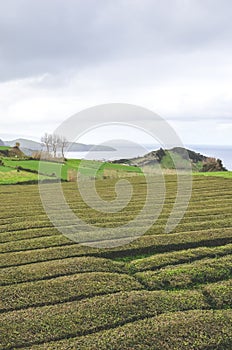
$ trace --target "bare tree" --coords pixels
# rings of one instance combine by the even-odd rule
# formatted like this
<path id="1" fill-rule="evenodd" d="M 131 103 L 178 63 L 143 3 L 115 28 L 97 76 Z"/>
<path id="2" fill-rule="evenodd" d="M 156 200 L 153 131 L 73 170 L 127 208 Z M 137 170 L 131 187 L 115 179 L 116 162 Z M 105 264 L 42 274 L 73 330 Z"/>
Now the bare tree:
<path id="1" fill-rule="evenodd" d="M 57 149 L 60 144 L 60 136 L 56 134 L 53 134 L 52 137 L 52 145 L 53 155 L 55 159 L 57 154 Z"/>
<path id="2" fill-rule="evenodd" d="M 64 157 L 64 153 L 65 149 L 68 145 L 68 141 L 67 140 L 64 136 L 60 136 L 56 134 L 51 134 L 45 133 L 43 137 L 41 137 L 41 142 L 46 146 L 46 150 L 49 155 L 50 151 L 51 150 L 52 150 L 54 158 L 56 158 L 57 154 L 57 150 L 60 149 L 62 154 L 63 159 Z"/>
<path id="3" fill-rule="evenodd" d="M 59 146 L 61 149 L 62 158 L 64 158 L 64 153 L 65 149 L 68 145 L 68 141 L 64 136 L 60 136 L 59 139 Z"/>
<path id="4" fill-rule="evenodd" d="M 46 132 L 42 138 L 41 136 L 41 141 L 46 147 L 47 153 L 50 153 L 50 148 L 52 145 L 52 135 L 51 135 L 47 133 Z"/>

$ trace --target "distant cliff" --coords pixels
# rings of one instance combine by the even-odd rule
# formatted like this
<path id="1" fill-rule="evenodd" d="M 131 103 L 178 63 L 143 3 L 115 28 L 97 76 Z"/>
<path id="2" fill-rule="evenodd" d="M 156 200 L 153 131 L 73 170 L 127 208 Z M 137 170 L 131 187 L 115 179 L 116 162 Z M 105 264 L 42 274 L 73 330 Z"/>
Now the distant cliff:
<path id="1" fill-rule="evenodd" d="M 3 141 L 6 146 L 14 147 L 17 142 L 20 144 L 20 148 L 28 155 L 34 151 L 40 151 L 46 147 L 41 143 L 27 139 L 25 139 L 20 138 L 10 141 Z M 93 152 L 100 151 L 105 151 L 103 152 L 110 151 L 115 151 L 115 149 L 111 147 L 107 146 L 99 145 L 91 145 L 79 143 L 69 143 L 66 149 L 69 151 L 74 152 L 82 152 L 95 151 Z M 59 153 L 59 148 L 58 151 Z"/>
<path id="2" fill-rule="evenodd" d="M 176 147 L 169 150 L 165 150 L 161 148 L 159 150 L 150 152 L 143 156 L 130 159 L 122 159 L 113 161 L 113 163 L 116 163 L 132 165 L 140 167 L 150 166 L 151 167 L 160 166 L 165 169 L 175 169 L 174 159 L 179 170 L 187 168 L 186 167 L 189 158 L 191 163 L 193 171 L 205 172 L 214 171 L 228 171 L 223 165 L 222 161 L 213 157 L 208 157 L 190 150 L 180 147 Z"/>

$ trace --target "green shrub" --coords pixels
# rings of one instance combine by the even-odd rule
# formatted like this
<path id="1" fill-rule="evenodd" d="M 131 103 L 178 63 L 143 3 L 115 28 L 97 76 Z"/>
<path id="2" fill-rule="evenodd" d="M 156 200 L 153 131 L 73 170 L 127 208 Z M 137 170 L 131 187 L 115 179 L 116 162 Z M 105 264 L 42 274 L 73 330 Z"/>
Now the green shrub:
<path id="1" fill-rule="evenodd" d="M 24 308 L 26 307 L 46 305 L 73 300 L 77 300 L 95 295 L 111 293 L 122 291 L 141 289 L 143 287 L 132 277 L 127 275 L 103 272 L 93 272 L 91 273 L 85 273 L 68 276 L 64 276 L 47 280 L 24 283 L 14 285 L 6 286 L 0 288 L 1 292 L 0 311 L 5 311 Z"/>
<path id="2" fill-rule="evenodd" d="M 141 291 L 134 291 L 130 292 L 124 292 L 103 296 L 99 296 L 89 299 L 48 306 L 32 308 L 4 313 L 1 315 L 2 331 L 2 348 L 8 349 L 40 342 L 44 342 L 54 340 L 61 338 L 71 337 L 99 331 L 106 328 L 115 327 L 141 318 L 154 316 L 164 312 L 181 310 L 198 309 L 207 307 L 201 293 L 196 291 L 168 292 L 161 291 L 157 292 Z"/>
<path id="3" fill-rule="evenodd" d="M 89 255 L 99 256 L 109 258 L 125 257 L 146 254 L 152 254 L 199 247 L 204 245 L 209 246 L 216 246 L 231 243 L 232 239 L 232 228 L 228 228 L 223 230 L 215 231 L 208 230 L 204 232 L 196 232 L 148 236 L 143 236 L 127 245 L 109 249 L 100 249 L 82 246 L 74 243 L 61 235 L 46 237 L 29 239 L 1 244 L 1 251 L 5 253 L 0 255 L 0 266 L 11 266 L 29 263 L 63 258 L 65 257 Z"/>
<path id="4" fill-rule="evenodd" d="M 232 347 L 232 310 L 216 311 L 207 310 L 203 311 L 195 310 L 194 311 L 180 312 L 166 314 L 131 323 L 112 329 L 84 336 L 47 343 L 30 347 L 34 350 L 39 349 L 53 350 L 57 349 L 62 350 L 84 350 L 88 349 L 95 350 L 116 350 L 120 349 L 125 350 L 133 349 L 140 350 L 230 350 Z"/>
<path id="5" fill-rule="evenodd" d="M 232 244 L 228 244 L 228 245 L 216 247 L 202 247 L 180 251 L 176 251 L 167 253 L 153 255 L 142 259 L 134 260 L 127 264 L 128 268 L 133 271 L 138 271 L 155 270 L 164 267 L 168 265 L 172 265 L 179 264 L 187 262 L 191 262 L 195 260 L 199 260 L 208 257 L 213 257 L 226 255 L 232 253 Z"/>
<path id="6" fill-rule="evenodd" d="M 151 289 L 164 289 L 187 288 L 200 284 L 210 282 L 214 282 L 230 278 L 232 274 L 232 256 L 225 256 L 225 257 L 210 259 L 206 259 L 187 264 L 181 264 L 177 266 L 170 266 L 163 268 L 158 271 L 150 271 L 140 272 L 135 274 L 139 281 Z"/>
<path id="7" fill-rule="evenodd" d="M 78 273 L 89 272 L 126 272 L 126 270 L 123 263 L 113 261 L 108 259 L 91 257 L 86 256 L 86 257 L 69 258 L 57 260 L 48 261 L 26 265 L 21 266 L 17 266 L 6 268 L 2 268 L 0 271 L 0 285 L 14 284 L 23 282 L 39 280 L 57 277 L 66 275 L 70 275 Z"/>
<path id="8" fill-rule="evenodd" d="M 231 280 L 210 284 L 209 284 L 203 287 L 202 290 L 206 298 L 206 299 L 211 306 L 212 307 L 218 309 L 228 308 L 232 308 L 232 279 L 229 279 Z"/>

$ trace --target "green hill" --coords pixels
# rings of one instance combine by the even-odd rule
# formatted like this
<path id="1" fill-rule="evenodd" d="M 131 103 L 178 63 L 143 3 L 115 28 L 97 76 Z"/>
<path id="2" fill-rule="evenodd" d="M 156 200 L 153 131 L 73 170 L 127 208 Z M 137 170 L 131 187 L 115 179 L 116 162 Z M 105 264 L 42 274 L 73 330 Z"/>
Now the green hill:
<path id="1" fill-rule="evenodd" d="M 208 157 L 187 149 L 179 147 L 176 147 L 169 150 L 165 150 L 161 148 L 159 150 L 150 152 L 142 156 L 130 159 L 122 159 L 113 161 L 113 163 L 126 164 L 141 167 L 152 167 L 154 168 L 160 166 L 165 169 L 174 169 L 176 168 L 180 170 L 186 168 L 190 160 L 193 171 L 207 172 L 211 172 L 226 171 L 226 169 L 223 165 L 221 160 L 213 157 Z"/>
<path id="2" fill-rule="evenodd" d="M 21 151 L 19 147 L 15 146 L 14 147 L 6 146 L 0 146 L 0 158 L 4 157 L 13 158 L 26 158 L 25 154 Z"/>

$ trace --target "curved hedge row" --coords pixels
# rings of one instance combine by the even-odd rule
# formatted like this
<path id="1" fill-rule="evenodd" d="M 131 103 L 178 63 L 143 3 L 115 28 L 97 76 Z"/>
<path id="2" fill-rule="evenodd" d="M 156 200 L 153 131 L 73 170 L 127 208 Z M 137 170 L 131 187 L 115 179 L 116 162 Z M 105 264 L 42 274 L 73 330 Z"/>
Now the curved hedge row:
<path id="1" fill-rule="evenodd" d="M 215 247 L 200 247 L 198 248 L 179 251 L 165 253 L 153 255 L 149 257 L 135 260 L 131 261 L 127 266 L 131 271 L 137 271 L 156 270 L 169 265 L 175 265 L 202 259 L 208 257 L 208 258 L 213 257 L 217 257 L 226 255 L 232 253 L 232 244 L 227 244 L 227 245 Z"/>
<path id="2" fill-rule="evenodd" d="M 66 275 L 69 275 L 86 272 L 115 272 L 122 273 L 127 271 L 123 263 L 118 262 L 103 258 L 99 258 L 87 256 L 82 257 L 78 257 L 47 261 L 39 263 L 35 263 L 27 265 L 17 266 L 6 268 L 2 268 L 0 271 L 0 285 L 5 285 L 38 280 L 53 278 Z"/>
<path id="3" fill-rule="evenodd" d="M 227 280 L 229 281 L 224 281 L 216 283 L 209 284 L 203 287 L 202 288 L 203 293 L 208 303 L 209 304 L 210 304 L 212 308 L 219 309 L 228 308 L 232 308 L 232 279 Z"/>
<path id="4" fill-rule="evenodd" d="M 10 349 L 13 347 L 23 346 L 43 342 L 79 335 L 83 335 L 114 327 L 136 320 L 146 317 L 154 316 L 166 312 L 173 312 L 179 310 L 200 309 L 208 307 L 201 292 L 196 291 L 168 292 L 161 291 L 157 292 L 141 291 L 132 291 L 103 296 L 94 297 L 89 299 L 42 307 L 32 308 L 4 313 L 1 315 L 2 331 L 2 349 Z"/>
<path id="5" fill-rule="evenodd" d="M 154 290 L 165 289 L 188 288 L 195 286 L 199 284 L 210 282 L 214 282 L 222 280 L 232 278 L 232 255 L 231 255 L 218 258 L 205 259 L 187 264 L 182 264 L 175 266 L 170 266 L 163 268 L 158 271 L 151 271 L 139 272 L 135 274 L 139 281 L 143 284 L 150 289 Z"/>
<path id="6" fill-rule="evenodd" d="M 25 308 L 33 306 L 40 306 L 76 300 L 102 294 L 108 294 L 123 291 L 128 291 L 142 289 L 142 285 L 132 277 L 128 275 L 100 272 L 90 272 L 92 273 L 75 274 L 75 275 L 59 277 L 53 279 L 19 284 L 1 287 L 0 288 L 1 297 L 0 304 L 0 312 Z"/>
<path id="7" fill-rule="evenodd" d="M 142 350 L 231 350 L 232 346 L 232 310 L 217 311 L 207 310 L 202 311 L 198 310 L 193 311 L 179 312 L 162 315 L 127 324 L 117 328 L 75 338 L 66 339 L 59 341 L 42 344 L 38 346 L 32 346 L 31 349 L 35 350 L 39 349 L 54 350 L 58 349 L 61 350 L 84 350 L 88 349 L 95 350 L 127 350 L 131 349 Z"/>

